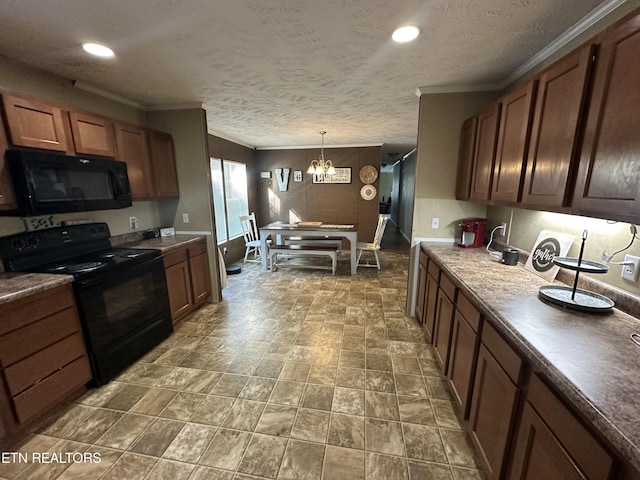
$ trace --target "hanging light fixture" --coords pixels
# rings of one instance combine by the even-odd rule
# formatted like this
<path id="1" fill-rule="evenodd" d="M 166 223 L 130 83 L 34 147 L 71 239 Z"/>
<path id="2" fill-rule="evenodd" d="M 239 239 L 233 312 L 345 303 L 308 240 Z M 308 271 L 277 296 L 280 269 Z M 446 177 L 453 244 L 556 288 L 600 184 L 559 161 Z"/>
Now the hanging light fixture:
<path id="1" fill-rule="evenodd" d="M 326 131 L 322 131 L 318 132 L 322 135 L 321 151 L 318 159 L 312 160 L 310 165 L 307 171 L 308 174 L 325 175 L 334 175 L 336 171 L 331 160 L 325 160 L 323 151 L 324 143 L 324 136 L 326 133 Z"/>

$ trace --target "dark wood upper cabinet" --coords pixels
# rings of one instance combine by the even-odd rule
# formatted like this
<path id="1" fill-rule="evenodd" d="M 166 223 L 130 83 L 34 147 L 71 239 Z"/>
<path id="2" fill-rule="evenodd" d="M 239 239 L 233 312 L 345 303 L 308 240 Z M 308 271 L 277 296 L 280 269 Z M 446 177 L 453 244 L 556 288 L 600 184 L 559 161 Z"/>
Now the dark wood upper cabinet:
<path id="1" fill-rule="evenodd" d="M 471 178 L 472 173 L 477 131 L 478 117 L 474 116 L 464 122 L 461 131 L 459 154 L 456 188 L 456 199 L 461 200 L 468 200 L 470 196 Z"/>
<path id="2" fill-rule="evenodd" d="M 76 153 L 112 157 L 116 157 L 116 152 L 113 123 L 107 119 L 90 113 L 71 111 L 69 115 L 75 150 Z"/>
<path id="3" fill-rule="evenodd" d="M 519 200 L 528 146 L 530 127 L 532 114 L 533 100 L 535 95 L 536 81 L 531 81 L 505 95 L 501 100 L 502 106 L 497 150 L 495 159 L 491 192 L 491 200 L 514 203 Z"/>
<path id="4" fill-rule="evenodd" d="M 126 162 L 131 192 L 133 200 L 148 200 L 154 198 L 153 183 L 151 173 L 150 158 L 146 130 L 140 127 L 116 123 L 115 126 L 116 140 L 118 155 L 118 160 Z"/>
<path id="5" fill-rule="evenodd" d="M 591 68 L 595 47 L 590 45 L 562 59 L 540 74 L 538 85 L 538 91 L 522 195 L 522 204 L 528 206 L 563 207 L 568 205 L 570 198 L 570 181 L 577 165 L 580 142 L 580 131 L 589 83 Z"/>
<path id="6" fill-rule="evenodd" d="M 8 146 L 2 119 L 0 116 L 0 193 L 0 209 L 9 209 L 16 208 L 16 204 L 13 189 L 11 176 L 8 167 L 8 165 L 4 157 L 4 153 Z"/>
<path id="7" fill-rule="evenodd" d="M 478 115 L 478 120 L 477 133 L 471 180 L 470 199 L 488 201 L 490 198 L 494 164 L 500 119 L 501 105 L 498 103 L 494 103 Z"/>
<path id="8" fill-rule="evenodd" d="M 640 111 L 640 89 L 637 82 L 640 77 L 640 63 L 637 58 L 640 47 L 640 14 L 608 31 L 603 35 L 594 67 L 594 78 L 575 189 L 571 207 L 582 212 L 638 217 L 640 210 L 640 163 L 637 156 L 640 151 L 640 134 L 638 128 L 638 115 Z"/>
<path id="9" fill-rule="evenodd" d="M 63 152 L 69 152 L 70 142 L 67 135 L 68 125 L 65 129 L 65 119 L 63 111 L 59 108 L 39 101 L 3 94 L 2 98 L 6 115 L 8 131 L 10 136 L 9 141 L 11 145 L 18 146 L 38 148 Z"/>
<path id="10" fill-rule="evenodd" d="M 149 145 L 151 156 L 151 161 L 156 197 L 159 198 L 175 198 L 179 197 L 179 191 L 175 160 L 173 140 L 170 134 L 150 130 L 148 133 L 149 137 Z"/>

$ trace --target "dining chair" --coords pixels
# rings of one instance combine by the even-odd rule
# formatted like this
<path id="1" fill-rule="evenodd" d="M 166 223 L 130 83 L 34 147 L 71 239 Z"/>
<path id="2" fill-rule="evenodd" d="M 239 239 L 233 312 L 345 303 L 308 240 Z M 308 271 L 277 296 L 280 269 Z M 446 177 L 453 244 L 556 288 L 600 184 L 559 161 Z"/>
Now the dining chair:
<path id="1" fill-rule="evenodd" d="M 243 215 L 239 216 L 246 248 L 244 258 L 244 262 L 261 262 L 260 251 L 261 244 L 256 223 L 255 212 L 248 215 Z M 253 257 L 251 260 L 248 256 L 253 253 Z"/>
<path id="2" fill-rule="evenodd" d="M 380 270 L 380 265 L 377 251 L 380 250 L 381 242 L 388 219 L 388 216 L 379 215 L 375 235 L 372 243 L 364 242 L 356 242 L 357 258 L 356 262 L 357 266 L 368 267 L 376 267 Z M 363 251 L 372 251 L 375 257 L 376 262 L 375 265 L 367 263 L 362 265 L 360 261 Z"/>

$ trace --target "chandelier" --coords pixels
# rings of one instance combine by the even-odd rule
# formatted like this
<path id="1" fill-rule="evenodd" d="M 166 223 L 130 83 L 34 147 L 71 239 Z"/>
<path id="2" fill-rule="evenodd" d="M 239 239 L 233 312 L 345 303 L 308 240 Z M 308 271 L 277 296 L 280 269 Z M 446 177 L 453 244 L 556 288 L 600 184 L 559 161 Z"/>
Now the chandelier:
<path id="1" fill-rule="evenodd" d="M 326 133 L 326 131 L 322 131 L 318 132 L 322 135 L 321 151 L 318 159 L 312 160 L 310 165 L 307 171 L 308 174 L 325 175 L 334 175 L 336 171 L 331 160 L 325 160 L 323 151 L 324 143 L 324 136 Z"/>

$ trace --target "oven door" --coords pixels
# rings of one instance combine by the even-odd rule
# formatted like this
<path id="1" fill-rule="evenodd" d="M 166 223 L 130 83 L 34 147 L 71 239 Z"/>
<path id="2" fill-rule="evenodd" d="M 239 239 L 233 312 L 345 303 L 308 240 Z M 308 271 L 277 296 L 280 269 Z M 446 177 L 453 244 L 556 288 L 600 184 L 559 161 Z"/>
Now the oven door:
<path id="1" fill-rule="evenodd" d="M 164 268 L 161 256 L 113 273 L 75 283 L 76 297 L 95 378 L 98 384 L 103 384 L 147 352 L 173 332 Z"/>

